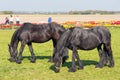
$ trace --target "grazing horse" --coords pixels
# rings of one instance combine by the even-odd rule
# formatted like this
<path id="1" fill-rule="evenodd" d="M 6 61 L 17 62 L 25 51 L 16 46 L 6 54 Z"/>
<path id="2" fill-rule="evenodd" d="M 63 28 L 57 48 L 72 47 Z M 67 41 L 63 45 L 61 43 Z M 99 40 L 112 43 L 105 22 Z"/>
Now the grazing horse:
<path id="1" fill-rule="evenodd" d="M 56 50 L 54 59 L 55 65 L 55 72 L 59 72 L 60 70 L 61 61 L 62 61 L 61 59 L 63 54 L 64 54 L 63 52 L 66 47 L 72 50 L 72 65 L 70 69 L 68 70 L 71 72 L 75 72 L 76 70 L 75 63 L 75 59 L 77 59 L 78 63 L 78 69 L 83 69 L 83 66 L 78 54 L 78 49 L 83 50 L 91 50 L 95 48 L 97 48 L 100 58 L 99 62 L 96 66 L 97 68 L 101 68 L 106 64 L 109 62 L 109 67 L 113 67 L 114 66 L 114 62 L 111 46 L 111 34 L 107 28 L 100 26 L 102 27 L 96 27 L 89 29 L 85 29 L 78 27 L 71 28 L 65 31 L 61 37 L 58 41 L 58 42 L 55 48 Z"/>
<path id="2" fill-rule="evenodd" d="M 48 41 L 51 40 L 53 41 L 53 47 L 55 47 L 57 43 L 58 40 L 65 30 L 65 29 L 62 25 L 52 22 L 53 23 L 43 24 L 37 24 L 25 23 L 19 28 L 15 31 L 11 39 L 11 41 L 9 45 L 8 43 L 10 55 L 10 60 L 11 62 L 15 62 L 15 61 L 20 64 L 22 59 L 22 53 L 24 49 L 25 45 L 28 45 L 29 49 L 31 53 L 31 62 L 35 62 L 36 60 L 36 59 L 32 46 L 32 42 L 39 43 L 43 43 Z M 63 58 L 63 59 L 67 58 L 68 53 L 67 48 L 64 50 L 65 54 Z M 17 49 L 18 47 L 18 43 L 21 42 L 21 45 L 19 53 L 18 53 Z M 52 59 L 53 57 L 51 57 L 50 61 L 54 60 Z M 64 60 L 63 63 L 65 62 Z M 54 56 L 54 52 L 53 55 Z"/>

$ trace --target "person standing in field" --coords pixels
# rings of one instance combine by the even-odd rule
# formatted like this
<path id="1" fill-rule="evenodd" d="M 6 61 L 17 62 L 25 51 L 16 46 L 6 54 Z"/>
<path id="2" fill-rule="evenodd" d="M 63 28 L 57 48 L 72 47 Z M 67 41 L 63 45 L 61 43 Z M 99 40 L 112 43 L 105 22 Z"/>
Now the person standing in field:
<path id="1" fill-rule="evenodd" d="M 11 29 L 13 25 L 13 16 L 11 14 L 9 20 L 10 25 Z"/>
<path id="2" fill-rule="evenodd" d="M 5 19 L 5 25 L 8 25 L 9 23 L 9 18 L 7 16 Z"/>
<path id="3" fill-rule="evenodd" d="M 52 22 L 52 18 L 50 16 L 48 19 L 48 23 L 51 23 Z"/>
<path id="4" fill-rule="evenodd" d="M 16 19 L 16 24 L 19 25 L 20 23 L 20 21 L 19 16 L 16 16 L 15 21 Z"/>

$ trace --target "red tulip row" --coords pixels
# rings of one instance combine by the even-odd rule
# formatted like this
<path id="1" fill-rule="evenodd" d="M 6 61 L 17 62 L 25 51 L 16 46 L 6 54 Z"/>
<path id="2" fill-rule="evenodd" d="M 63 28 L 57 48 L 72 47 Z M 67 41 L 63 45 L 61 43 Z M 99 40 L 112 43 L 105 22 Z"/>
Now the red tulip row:
<path id="1" fill-rule="evenodd" d="M 9 25 L 1 24 L 0 25 L 0 29 L 2 29 L 11 28 L 11 26 L 8 24 Z M 13 26 L 12 27 L 16 28 L 16 27 L 20 27 L 22 25 L 20 24 L 13 24 Z"/>

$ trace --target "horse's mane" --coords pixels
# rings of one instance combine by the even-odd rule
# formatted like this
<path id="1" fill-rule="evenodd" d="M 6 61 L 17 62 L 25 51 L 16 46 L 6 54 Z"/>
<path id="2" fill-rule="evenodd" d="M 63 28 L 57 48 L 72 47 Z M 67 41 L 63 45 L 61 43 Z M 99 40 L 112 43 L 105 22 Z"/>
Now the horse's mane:
<path id="1" fill-rule="evenodd" d="M 63 26 L 63 25 L 53 22 L 48 24 L 50 26 L 51 30 L 53 33 L 58 32 L 60 34 L 61 34 L 66 30 Z"/>
<path id="2" fill-rule="evenodd" d="M 48 24 L 35 24 L 29 23 L 25 23 L 20 27 L 22 31 L 23 30 L 29 30 L 31 27 L 33 30 L 36 29 L 42 30 L 49 27 Z"/>
<path id="3" fill-rule="evenodd" d="M 65 28 L 63 26 L 63 25 L 53 22 L 48 24 L 51 25 L 54 29 L 54 27 L 64 29 L 65 30 Z"/>
<path id="4" fill-rule="evenodd" d="M 19 40 L 18 39 L 19 34 L 20 32 L 20 28 L 18 28 L 13 34 L 13 35 L 11 39 L 10 45 L 13 46 L 14 46 L 15 41 Z"/>

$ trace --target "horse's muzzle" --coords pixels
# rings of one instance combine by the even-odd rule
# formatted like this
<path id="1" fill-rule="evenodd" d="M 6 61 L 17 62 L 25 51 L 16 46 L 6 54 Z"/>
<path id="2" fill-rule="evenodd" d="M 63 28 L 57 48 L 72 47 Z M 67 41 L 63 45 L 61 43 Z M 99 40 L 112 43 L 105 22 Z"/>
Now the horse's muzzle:
<path id="1" fill-rule="evenodd" d="M 16 59 L 11 57 L 12 58 L 7 59 L 11 62 L 16 62 Z"/>
<path id="2" fill-rule="evenodd" d="M 60 67 L 56 67 L 55 65 L 55 72 L 58 73 L 60 72 Z"/>

